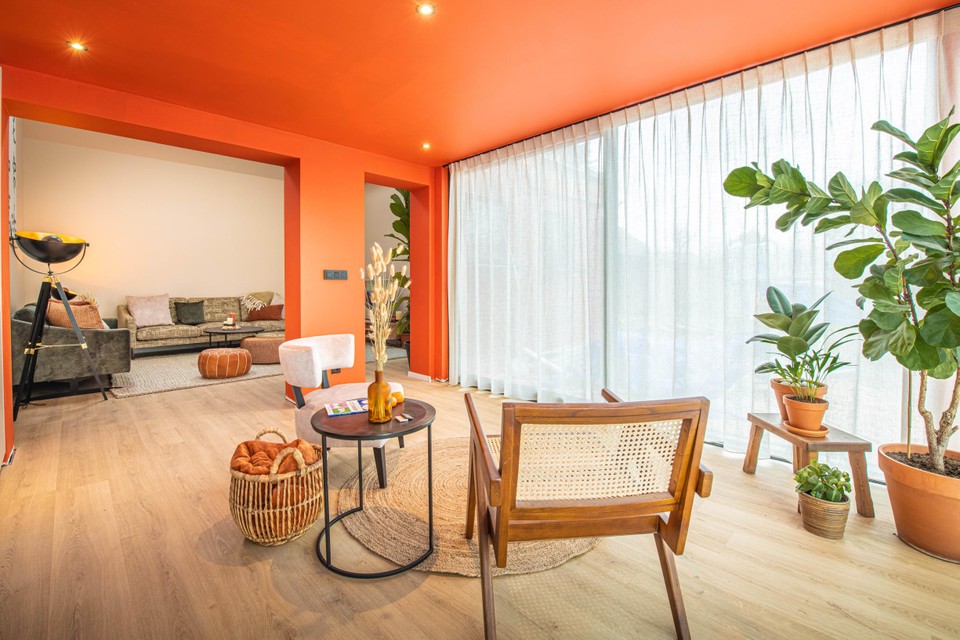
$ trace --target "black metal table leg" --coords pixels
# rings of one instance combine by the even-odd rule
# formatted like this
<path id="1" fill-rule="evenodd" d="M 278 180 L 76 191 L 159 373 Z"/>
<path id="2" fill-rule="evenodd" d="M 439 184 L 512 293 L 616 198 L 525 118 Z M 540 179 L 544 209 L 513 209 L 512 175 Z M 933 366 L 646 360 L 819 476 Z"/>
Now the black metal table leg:
<path id="1" fill-rule="evenodd" d="M 331 520 L 329 516 L 329 499 L 326 442 L 326 436 L 322 435 L 324 498 L 324 526 L 317 539 L 316 548 L 317 557 L 326 568 L 339 575 L 360 579 L 372 579 L 390 577 L 412 569 L 428 558 L 434 552 L 433 507 L 432 441 L 432 425 L 427 425 L 428 443 L 428 548 L 426 552 L 410 563 L 387 571 L 367 573 L 350 571 L 337 567 L 332 563 L 330 535 L 331 527 L 346 517 L 363 509 L 363 482 L 362 443 L 358 440 L 358 506 L 340 514 Z M 325 545 L 325 554 L 321 549 Z"/>

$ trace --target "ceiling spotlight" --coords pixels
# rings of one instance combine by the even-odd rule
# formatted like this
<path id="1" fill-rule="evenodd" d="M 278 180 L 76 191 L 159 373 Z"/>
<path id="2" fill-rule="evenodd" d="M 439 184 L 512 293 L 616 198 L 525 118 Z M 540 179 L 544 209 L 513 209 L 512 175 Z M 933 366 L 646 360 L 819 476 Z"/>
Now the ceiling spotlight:
<path id="1" fill-rule="evenodd" d="M 424 3 L 417 6 L 417 11 L 420 15 L 425 16 L 430 16 L 436 13 L 436 9 L 435 5 L 428 3 Z"/>
<path id="2" fill-rule="evenodd" d="M 77 51 L 84 52 L 88 50 L 86 46 L 79 42 L 75 41 L 68 41 L 67 43 L 70 48 Z"/>
<path id="3" fill-rule="evenodd" d="M 422 144 L 422 149 L 425 150 L 429 150 L 431 147 L 430 143 L 426 142 Z"/>

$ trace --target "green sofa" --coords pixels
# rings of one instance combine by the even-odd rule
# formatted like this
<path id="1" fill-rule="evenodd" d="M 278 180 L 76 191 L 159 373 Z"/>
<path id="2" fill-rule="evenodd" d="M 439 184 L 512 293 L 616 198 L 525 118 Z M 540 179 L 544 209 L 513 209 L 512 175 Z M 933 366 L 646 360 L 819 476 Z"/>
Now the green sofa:
<path id="1" fill-rule="evenodd" d="M 247 322 L 248 311 L 241 305 L 242 297 L 225 297 L 188 298 L 180 297 L 169 297 L 171 319 L 176 324 L 144 327 L 138 327 L 126 305 L 118 305 L 118 327 L 129 329 L 133 356 L 176 350 L 182 350 L 186 347 L 208 345 L 211 337 L 203 332 L 203 328 L 219 328 L 230 313 L 234 314 L 239 327 L 252 326 L 262 327 L 265 331 L 257 335 L 264 337 L 281 337 L 285 335 L 285 320 Z M 176 313 L 175 302 L 196 302 L 204 301 L 204 322 L 196 326 L 179 323 Z M 216 336 L 213 341 L 215 346 L 222 340 L 222 336 Z M 242 331 L 238 336 L 243 337 Z"/>
<path id="2" fill-rule="evenodd" d="M 130 333 L 126 328 L 82 329 L 92 359 L 101 376 L 130 371 L 131 362 Z M 39 351 L 34 378 L 34 382 L 73 381 L 93 376 L 80 347 L 43 349 Z M 15 385 L 19 382 L 25 357 L 24 351 L 28 343 L 36 305 L 31 303 L 17 310 L 13 315 L 11 322 L 12 371 Z M 77 344 L 77 338 L 73 329 L 46 325 L 43 332 L 42 343 L 46 345 Z"/>

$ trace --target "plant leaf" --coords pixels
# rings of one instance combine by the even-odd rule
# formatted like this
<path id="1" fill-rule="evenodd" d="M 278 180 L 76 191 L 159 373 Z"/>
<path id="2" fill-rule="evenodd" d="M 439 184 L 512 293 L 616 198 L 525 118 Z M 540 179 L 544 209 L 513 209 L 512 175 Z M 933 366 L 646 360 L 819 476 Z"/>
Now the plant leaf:
<path id="1" fill-rule="evenodd" d="M 853 223 L 849 215 L 845 214 L 829 218 L 824 218 L 820 219 L 813 233 L 822 233 L 829 230 L 853 224 Z"/>
<path id="2" fill-rule="evenodd" d="M 920 205 L 941 215 L 946 212 L 942 205 L 941 205 L 931 198 L 914 189 L 904 188 L 895 188 L 886 192 L 886 196 L 890 201 L 903 202 Z"/>
<path id="3" fill-rule="evenodd" d="M 837 242 L 826 246 L 827 251 L 843 246 L 869 244 L 878 244 L 882 245 L 883 241 L 879 238 L 861 238 L 857 239 L 853 239 Z"/>
<path id="4" fill-rule="evenodd" d="M 891 220 L 893 225 L 905 232 L 917 236 L 946 236 L 946 225 L 941 222 L 928 219 L 919 212 L 915 210 L 906 210 L 894 213 Z"/>
<path id="5" fill-rule="evenodd" d="M 928 312 L 921 323 L 920 334 L 926 343 L 932 346 L 952 349 L 960 346 L 960 317 L 945 307 L 939 307 Z"/>
<path id="6" fill-rule="evenodd" d="M 889 123 L 888 121 L 882 120 L 873 124 L 871 128 L 873 130 L 886 133 L 900 140 L 912 148 L 916 148 L 917 143 L 910 138 L 905 132 Z"/>
<path id="7" fill-rule="evenodd" d="M 766 297 L 768 304 L 773 312 L 787 316 L 792 317 L 792 306 L 788 297 L 781 291 L 773 286 L 769 286 L 766 291 Z"/>
<path id="8" fill-rule="evenodd" d="M 834 264 L 835 270 L 842 276 L 848 279 L 853 279 L 861 277 L 866 267 L 873 263 L 884 251 L 883 245 L 869 244 L 844 251 L 837 255 Z"/>
<path id="9" fill-rule="evenodd" d="M 903 322 L 890 333 L 887 343 L 887 347 L 890 352 L 895 355 L 906 355 L 913 347 L 916 341 L 916 331 L 912 324 L 907 322 Z"/>
<path id="10" fill-rule="evenodd" d="M 936 172 L 946 148 L 957 133 L 959 125 L 949 125 L 950 115 L 939 122 L 927 128 L 915 144 L 919 161 L 926 166 Z"/>
<path id="11" fill-rule="evenodd" d="M 777 313 L 763 313 L 753 316 L 766 326 L 777 329 L 785 333 L 789 330 L 790 325 L 792 321 L 791 318 L 785 315 Z"/>
<path id="12" fill-rule="evenodd" d="M 777 347 L 779 351 L 791 358 L 796 358 L 808 350 L 809 346 L 807 342 L 799 337 L 791 336 L 782 336 L 777 343 Z"/>
<path id="13" fill-rule="evenodd" d="M 753 167 L 745 166 L 733 170 L 727 177 L 723 184 L 725 190 L 728 194 L 739 197 L 751 197 L 763 188 L 757 181 L 757 172 Z"/>
<path id="14" fill-rule="evenodd" d="M 828 190 L 832 197 L 846 209 L 850 209 L 858 200 L 856 192 L 848 180 L 842 172 L 838 172 L 831 179 L 828 184 Z"/>
<path id="15" fill-rule="evenodd" d="M 953 291 L 948 291 L 945 295 L 944 301 L 946 307 L 956 315 L 960 316 L 960 293 Z"/>

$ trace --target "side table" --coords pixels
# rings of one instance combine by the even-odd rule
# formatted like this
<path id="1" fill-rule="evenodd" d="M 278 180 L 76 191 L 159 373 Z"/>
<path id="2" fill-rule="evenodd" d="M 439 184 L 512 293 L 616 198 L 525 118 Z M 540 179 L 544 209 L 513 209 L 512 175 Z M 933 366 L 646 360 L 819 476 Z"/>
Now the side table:
<path id="1" fill-rule="evenodd" d="M 818 452 L 847 452 L 852 472 L 851 476 L 858 512 L 862 516 L 871 518 L 875 516 L 873 503 L 866 472 L 866 462 L 865 453 L 872 450 L 872 443 L 835 427 L 825 425 L 828 429 L 827 435 L 821 438 L 810 438 L 790 433 L 783 424 L 779 413 L 749 413 L 747 417 L 752 426 L 751 433 L 742 471 L 749 474 L 755 474 L 761 441 L 764 430 L 793 444 L 793 468 L 795 472 L 817 458 Z"/>
<path id="2" fill-rule="evenodd" d="M 322 471 L 324 506 L 324 526 L 317 540 L 316 553 L 321 563 L 332 572 L 348 577 L 366 579 L 389 577 L 406 571 L 418 565 L 431 555 L 434 549 L 432 467 L 432 426 L 436 413 L 434 407 L 425 402 L 408 398 L 392 410 L 394 415 L 405 413 L 413 417 L 411 421 L 401 423 L 394 419 L 389 422 L 378 424 L 369 422 L 367 412 L 344 416 L 328 416 L 323 408 L 311 417 L 311 426 L 321 437 L 323 467 Z M 364 508 L 363 485 L 362 442 L 366 440 L 380 440 L 386 438 L 400 438 L 427 428 L 428 494 L 428 548 L 422 555 L 409 564 L 384 572 L 354 572 L 335 566 L 332 561 L 330 533 L 331 527 L 339 521 Z M 357 441 L 358 487 L 359 502 L 358 506 L 330 519 L 327 447 L 327 437 Z"/>

